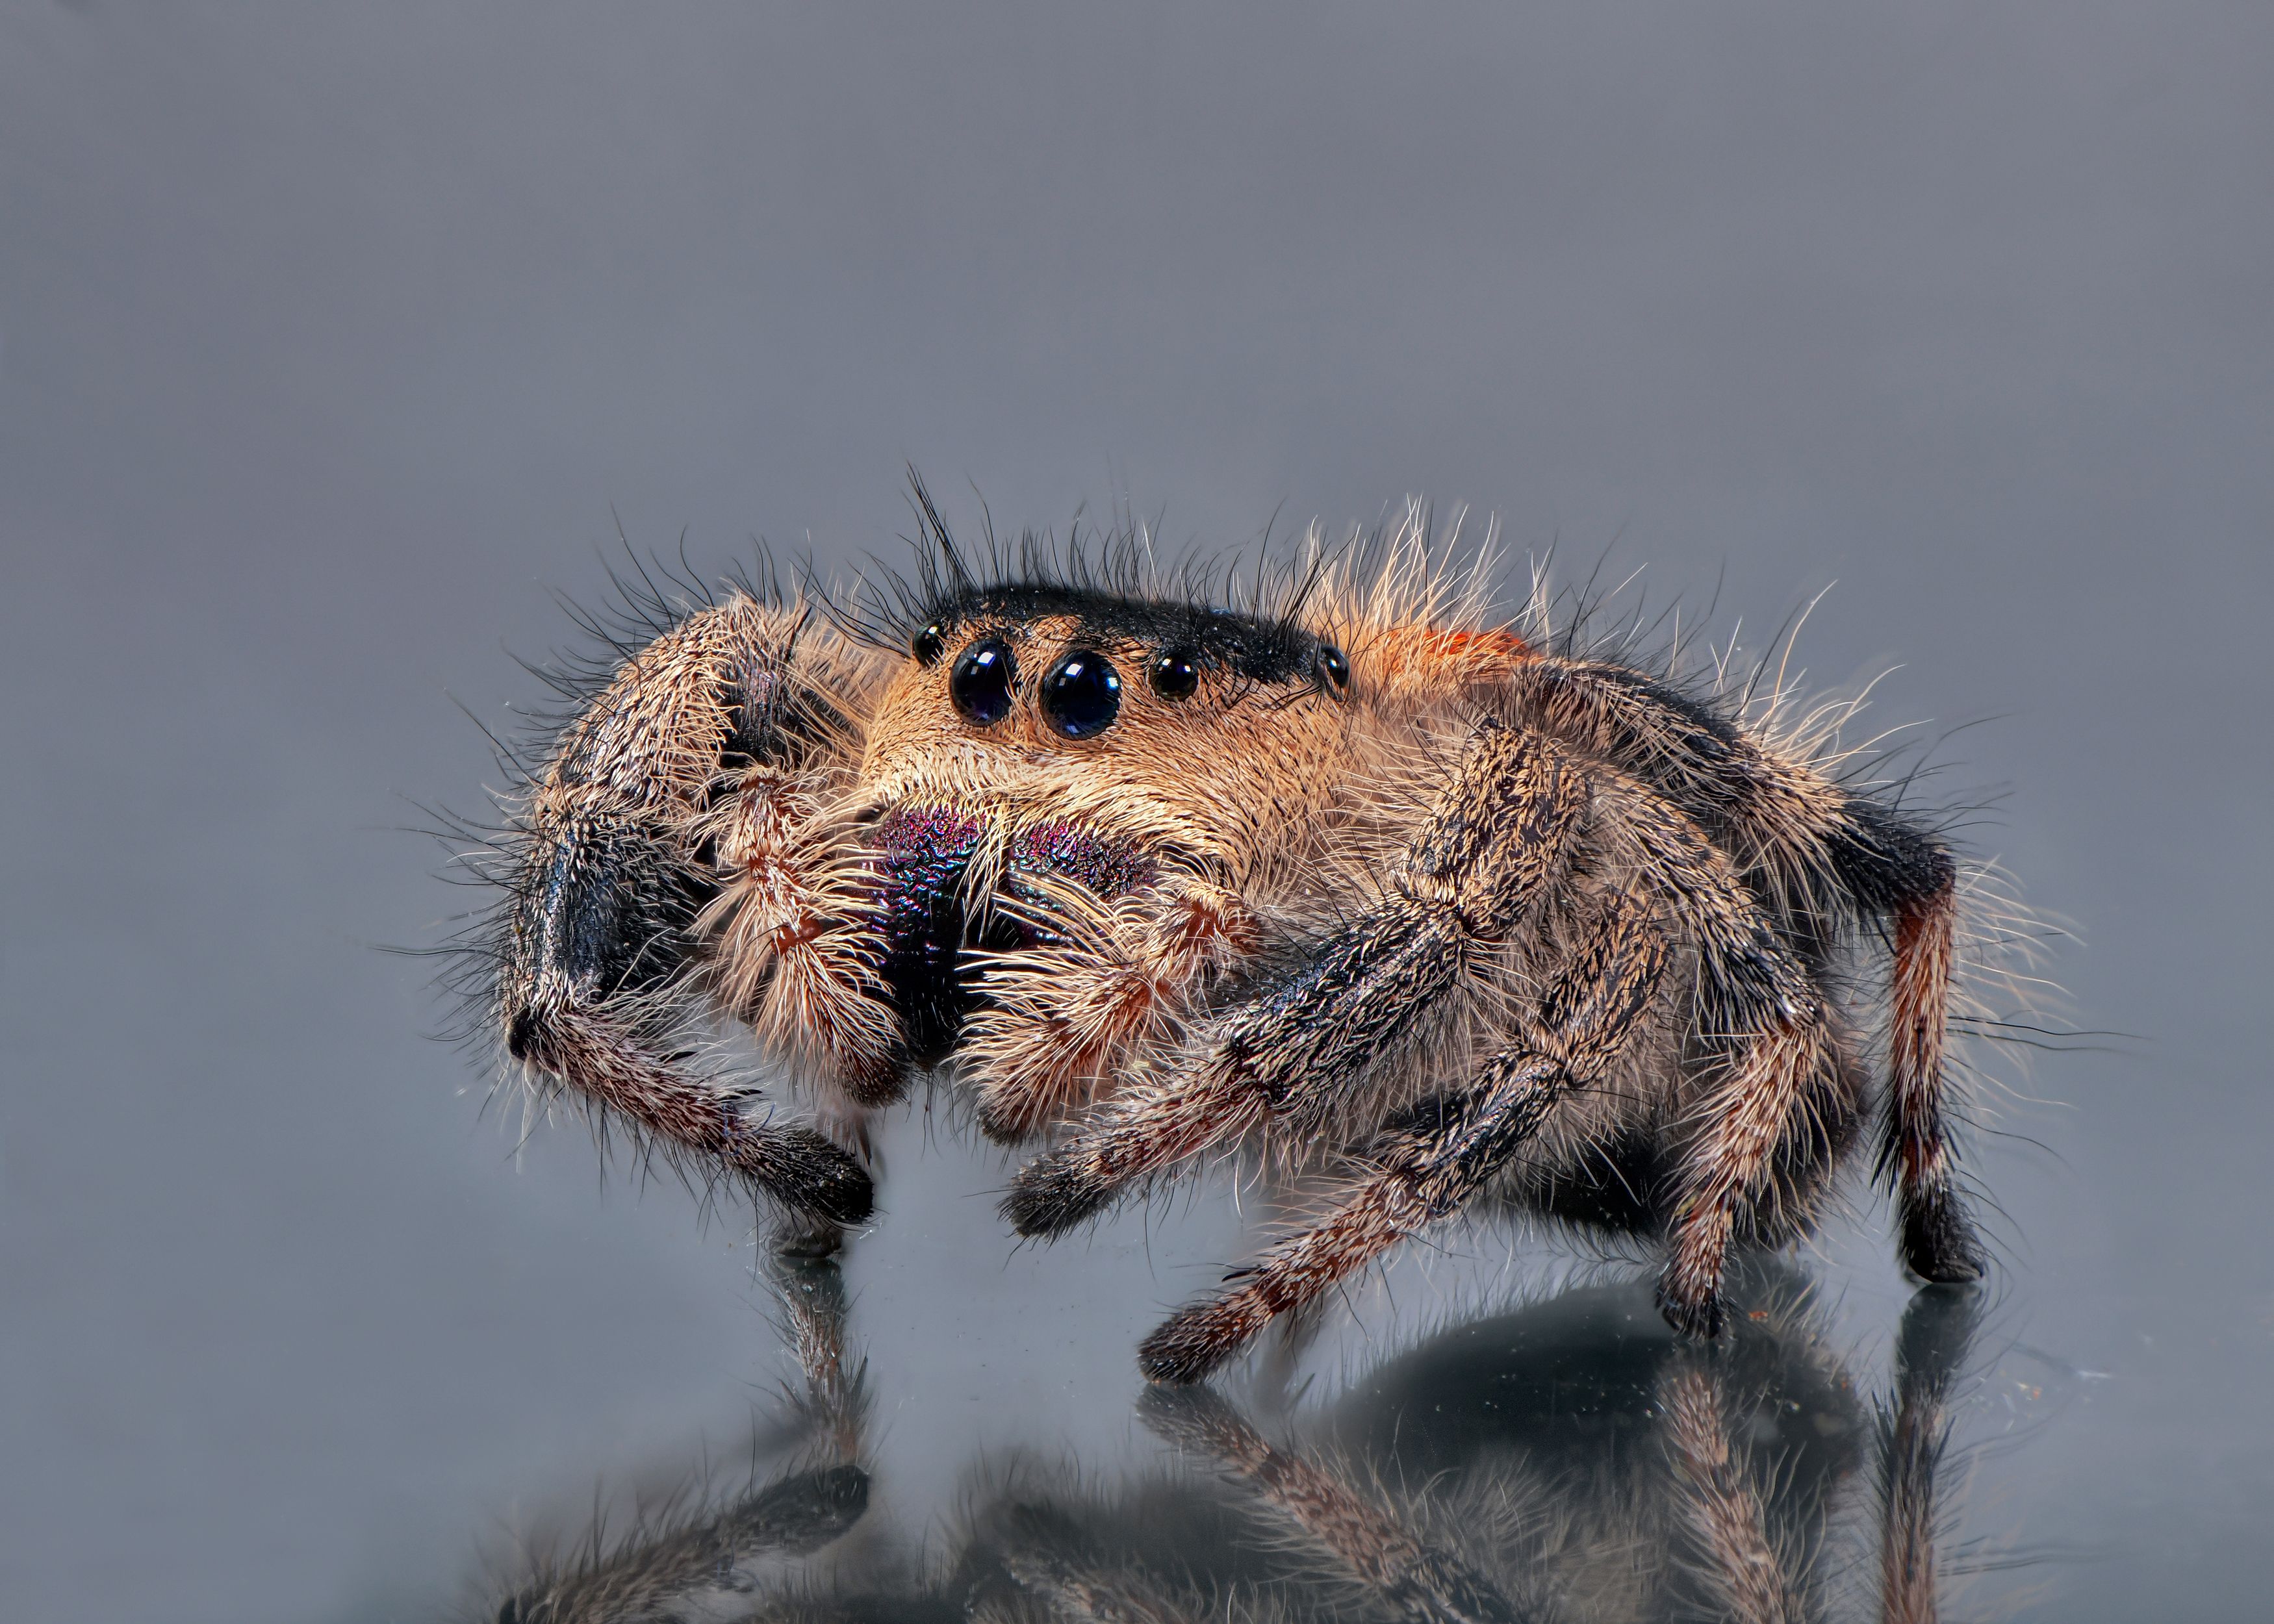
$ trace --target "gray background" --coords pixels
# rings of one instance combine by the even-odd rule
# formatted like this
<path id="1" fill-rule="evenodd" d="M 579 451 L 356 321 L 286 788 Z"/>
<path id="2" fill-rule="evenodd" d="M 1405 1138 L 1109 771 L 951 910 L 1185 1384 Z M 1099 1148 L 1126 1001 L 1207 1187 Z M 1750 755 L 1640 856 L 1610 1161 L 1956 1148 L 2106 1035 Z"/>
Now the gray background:
<path id="1" fill-rule="evenodd" d="M 1498 514 L 1512 546 L 1613 559 L 1764 628 L 1835 579 L 1800 649 L 1826 683 L 1896 665 L 1874 717 L 1951 727 L 1949 795 L 2003 794 L 1968 837 L 2083 936 L 2055 959 L 2074 1024 L 2141 1034 L 2106 1051 L 2043 1057 L 1975 1162 L 1999 1200 L 2003 1334 L 2053 1374 L 1989 1389 L 1968 1424 L 1986 1445 L 2037 1391 L 2063 1402 L 1983 1454 L 1967 1528 L 2022 1567 L 1983 1575 L 1969 1610 L 2059 1619 L 2249 1616 L 2274 1574 L 2274 1277 L 2265 1233 L 2269 541 L 2274 486 L 2274 11 L 2262 5 L 1086 8 L 43 5 L 9 0 L 0 38 L 0 1586 L 9 1616 L 237 1620 L 418 1617 L 454 1593 L 484 1539 L 735 1430 L 782 1374 L 740 1223 L 601 1167 L 573 1124 L 518 1135 L 468 1060 L 437 1042 L 425 968 L 373 945 L 435 941 L 452 907 L 411 800 L 479 807 L 487 748 L 448 695 L 489 719 L 535 691 L 501 649 L 540 652 L 567 631 L 549 590 L 595 597 L 614 527 L 716 570 L 766 538 L 832 562 L 898 547 L 910 459 L 968 516 L 1043 524 L 1125 495 L 1180 544 L 1250 542 L 1269 519 L 1371 520 L 1409 492 Z M 913 1112 L 893 1129 L 886 1222 L 850 1266 L 879 1400 L 888 1514 L 920 1533 L 975 1449 L 1129 1451 L 1135 1338 L 1240 1242 L 1217 1197 L 1049 1251 L 1013 1251 L 987 1209 L 1001 1166 Z M 1901 1296 L 1879 1214 L 1865 1214 L 1822 1267 L 1879 1338 Z"/>

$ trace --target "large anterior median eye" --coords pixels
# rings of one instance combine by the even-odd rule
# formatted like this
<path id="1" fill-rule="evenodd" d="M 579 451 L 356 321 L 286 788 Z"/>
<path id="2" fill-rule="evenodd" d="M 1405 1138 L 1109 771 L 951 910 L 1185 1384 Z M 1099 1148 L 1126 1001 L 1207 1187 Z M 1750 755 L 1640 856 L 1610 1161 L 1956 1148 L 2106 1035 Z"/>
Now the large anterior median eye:
<path id="1" fill-rule="evenodd" d="M 968 648 L 956 662 L 950 677 L 950 694 L 956 709 L 968 720 L 980 726 L 990 726 L 1010 713 L 1016 675 L 1013 653 L 1007 644 L 997 639 L 987 639 Z"/>
<path id="2" fill-rule="evenodd" d="M 1045 718 L 1054 730 L 1066 738 L 1078 740 L 1093 736 L 1111 725 L 1118 712 L 1121 685 L 1117 671 L 1102 655 L 1091 650 L 1075 650 L 1065 654 L 1043 681 L 1040 702 Z"/>

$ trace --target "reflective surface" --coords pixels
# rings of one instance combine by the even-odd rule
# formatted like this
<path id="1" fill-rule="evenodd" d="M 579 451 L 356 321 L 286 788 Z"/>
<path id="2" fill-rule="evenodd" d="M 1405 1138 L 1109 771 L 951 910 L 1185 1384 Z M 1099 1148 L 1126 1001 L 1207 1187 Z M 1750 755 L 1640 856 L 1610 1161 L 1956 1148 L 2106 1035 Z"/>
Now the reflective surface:
<path id="1" fill-rule="evenodd" d="M 921 1146 L 905 1121 L 886 1155 L 926 1154 L 912 1198 L 943 1218 L 882 1228 L 840 1261 L 765 1264 L 745 1305 L 747 1408 L 679 1447 L 625 1451 L 609 1480 L 537 1483 L 495 1523 L 465 1575 L 460 1612 L 477 1618 L 1485 1619 L 1908 1618 L 2022 1615 L 2053 1596 L 2073 1596 L 2099 1553 L 2052 1527 L 2040 1507 L 2044 1458 L 2090 1418 L 2112 1373 L 2073 1366 L 2019 1338 L 2014 1297 L 1995 1289 L 1905 1290 L 1874 1267 L 1756 1259 L 1733 1281 L 1735 1332 L 1710 1350 L 1679 1342 L 1652 1308 L 1649 1270 L 1611 1259 L 1582 1264 L 1487 1227 L 1451 1236 L 1456 1248 L 1402 1260 L 1205 1388 L 1146 1389 L 1102 1324 L 1134 1341 L 1170 1281 L 1197 1287 L 1216 1269 L 1172 1265 L 1134 1232 L 1042 1260 L 1050 1279 L 994 1262 L 970 1214 L 1000 1176 L 953 1146 Z M 1229 1250 L 1234 1228 L 1189 1211 L 1160 1224 L 1195 1225 Z M 912 1325 L 901 1306 L 914 1296 L 933 1316 Z"/>
<path id="2" fill-rule="evenodd" d="M 2074 1620 L 2253 1617 L 2274 1577 L 2274 1265 L 2258 1237 L 2274 1107 L 2265 1062 L 2274 441 L 2272 15 L 2264 7 L 1468 11 L 1424 28 L 1395 10 L 891 12 L 0 4 L 0 1613 L 177 1623 L 487 1617 L 532 1579 L 516 1552 L 615 1507 L 602 1553 L 640 1548 L 627 1507 L 703 1480 L 680 1525 L 699 1532 L 798 1470 L 861 1470 L 758 1505 L 697 1553 L 767 1545 L 745 1596 L 946 1597 L 965 1559 L 1031 1598 L 1084 1564 L 1255 1606 L 1388 1605 L 1261 1483 L 1259 1438 L 1524 1611 L 1678 1616 L 1727 1605 L 1698 1508 L 1753 1498 L 1774 1573 L 1823 1616 L 1879 1606 L 1890 1446 L 1924 1372 L 1951 1440 L 1932 1492 L 1942 1615 Z M 2046 1028 L 2116 1034 L 1987 1053 L 1971 1159 L 1998 1265 L 1962 1353 L 1915 1361 L 1885 1213 L 1867 1194 L 1776 1282 L 1754 1352 L 1696 1375 L 1613 1316 L 1624 1273 L 1488 1225 L 1456 1231 L 1355 1290 L 1299 1349 L 1261 1351 L 1197 1415 L 1148 1407 L 1132 1358 L 1142 1335 L 1253 1249 L 1254 1214 L 1214 1182 L 1052 1248 L 1013 1247 L 992 1209 L 1009 1171 L 936 1104 L 887 1122 L 882 1217 L 842 1265 L 866 1403 L 852 1447 L 783 1437 L 777 1394 L 807 1390 L 747 1219 L 600 1157 L 575 1123 L 526 1124 L 472 1059 L 425 1036 L 449 1019 L 417 959 L 459 909 L 422 805 L 479 809 L 492 728 L 541 695 L 509 657 L 574 639 L 552 592 L 599 598 L 617 530 L 710 575 L 749 560 L 751 531 L 832 571 L 899 551 L 912 458 L 963 530 L 1051 525 L 1126 500 L 1171 559 L 1378 515 L 1411 490 L 1500 516 L 1517 589 L 1527 552 L 1628 592 L 1758 653 L 1826 587 L 1792 658 L 1819 689 L 1882 680 L 1870 717 L 1931 747 L 1918 791 L 2073 936 L 2049 942 Z M 1600 1427 L 1542 1419 L 1570 1390 Z"/>
<path id="3" fill-rule="evenodd" d="M 1971 1535 L 1945 1499 L 1972 1461 L 1951 1447 L 1956 1415 L 1980 1407 L 1985 1387 L 1971 1367 L 1985 1296 L 1977 1289 L 1931 1288 L 1906 1308 L 1886 1392 L 1871 1393 L 1830 1338 L 1823 1304 L 1797 1272 L 1756 1267 L 1731 1282 L 1736 1329 L 1710 1351 L 1672 1336 L 1640 1283 L 1577 1286 L 1520 1309 L 1459 1321 L 1423 1337 L 1325 1398 L 1276 1382 L 1244 1399 L 1210 1387 L 1147 1390 L 1133 1410 L 1158 1447 L 1113 1475 L 1083 1471 L 1078 1462 L 975 1455 L 961 1477 L 948 1527 L 913 1547 L 869 1521 L 876 1470 L 869 1437 L 888 1397 L 862 1358 L 836 1264 L 779 1265 L 780 1321 L 802 1368 L 738 1476 L 696 1462 L 678 1489 L 638 1503 L 613 1532 L 602 1513 L 574 1540 L 505 1555 L 478 1609 L 505 1624 L 693 1618 L 1083 1620 L 1309 1619 L 1935 1619 L 1953 1578 L 1995 1557 L 2027 1564 L 2030 1554 Z"/>

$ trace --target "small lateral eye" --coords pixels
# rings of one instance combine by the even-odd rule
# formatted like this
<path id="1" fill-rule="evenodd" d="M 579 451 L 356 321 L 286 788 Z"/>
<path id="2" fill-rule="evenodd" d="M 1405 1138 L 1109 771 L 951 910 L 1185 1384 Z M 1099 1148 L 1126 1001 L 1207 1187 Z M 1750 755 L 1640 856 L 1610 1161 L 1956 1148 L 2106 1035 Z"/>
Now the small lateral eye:
<path id="1" fill-rule="evenodd" d="M 1156 655 L 1149 665 L 1150 684 L 1156 694 L 1171 700 L 1187 698 L 1196 691 L 1199 679 L 1198 666 L 1191 654 L 1183 650 L 1169 649 Z"/>
<path id="2" fill-rule="evenodd" d="M 950 675 L 950 694 L 956 709 L 969 721 L 982 727 L 992 726 L 1010 713 L 1016 676 L 1013 651 L 1003 641 L 990 638 L 968 647 L 958 659 Z"/>
<path id="3" fill-rule="evenodd" d="M 1063 737 L 1076 740 L 1091 737 L 1111 726 L 1118 714 L 1121 685 L 1118 673 L 1101 653 L 1080 649 L 1067 651 L 1043 680 L 1040 703 L 1046 721 Z"/>
<path id="4" fill-rule="evenodd" d="M 1321 643 L 1316 658 L 1319 670 L 1337 691 L 1346 691 L 1350 682 L 1350 672 L 1346 658 L 1341 650 L 1334 645 Z"/>
<path id="5" fill-rule="evenodd" d="M 936 664 L 945 651 L 945 643 L 944 632 L 938 622 L 935 621 L 916 633 L 911 641 L 911 653 L 920 665 L 929 666 Z"/>

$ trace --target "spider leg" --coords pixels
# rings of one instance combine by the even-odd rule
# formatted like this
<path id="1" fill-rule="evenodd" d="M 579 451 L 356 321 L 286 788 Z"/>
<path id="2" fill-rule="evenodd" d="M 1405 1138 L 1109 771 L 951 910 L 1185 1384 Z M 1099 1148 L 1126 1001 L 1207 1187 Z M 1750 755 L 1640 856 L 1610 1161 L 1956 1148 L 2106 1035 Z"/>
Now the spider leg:
<path id="1" fill-rule="evenodd" d="M 1517 662 L 1507 672 L 1500 700 L 1512 718 L 1629 772 L 1696 820 L 1749 871 L 1767 868 L 1773 880 L 1796 887 L 1779 903 L 1810 901 L 1811 873 L 1826 866 L 1825 845 L 1838 837 L 1852 798 L 1845 789 L 1810 764 L 1763 748 L 1726 718 L 1662 681 L 1615 663 L 1539 657 Z"/>
<path id="2" fill-rule="evenodd" d="M 861 1223 L 873 1211 L 873 1189 L 867 1174 L 852 1156 L 812 1129 L 775 1123 L 766 1115 L 751 1115 L 738 1094 L 686 1068 L 681 1056 L 663 1053 L 639 1018 L 580 1005 L 548 991 L 540 993 L 514 1018 L 512 1052 L 517 1059 L 571 1085 L 593 1103 L 671 1147 L 712 1160 L 747 1177 L 787 1207 L 832 1224 Z"/>
<path id="3" fill-rule="evenodd" d="M 792 1209 L 832 1224 L 859 1222 L 873 1209 L 871 1182 L 855 1158 L 810 1128 L 778 1123 L 753 1094 L 690 1068 L 675 1039 L 701 1001 L 704 917 L 721 894 L 716 868 L 699 836 L 718 775 L 738 763 L 792 766 L 830 756 L 846 723 L 822 688 L 853 700 L 862 673 L 852 658 L 828 646 L 800 647 L 805 617 L 739 598 L 693 614 L 625 661 L 611 682 L 563 731 L 553 761 L 530 791 L 497 955 L 496 1016 L 512 1057 L 566 1085 L 662 1147 L 740 1173 Z"/>
<path id="4" fill-rule="evenodd" d="M 775 1575 L 786 1560 L 812 1555 L 853 1530 L 866 1513 L 870 1486 L 869 1476 L 856 1465 L 839 1463 L 792 1470 L 706 1519 L 681 1526 L 666 1518 L 663 1529 L 644 1538 L 636 1534 L 613 1550 L 593 1549 L 566 1565 L 566 1571 L 541 1574 L 505 1598 L 492 1615 L 499 1624 L 569 1624 L 570 1620 L 775 1617 L 749 1611 L 749 1594 Z M 588 1538 L 592 1548 L 604 1546 L 603 1530 L 598 1525 Z M 741 1604 L 731 1615 L 720 1612 L 721 1601 Z"/>
<path id="5" fill-rule="evenodd" d="M 604 1529 L 596 1524 L 588 1545 L 561 1570 L 538 1574 L 506 1598 L 493 1615 L 502 1624 L 569 1624 L 569 1620 L 685 1620 L 718 1618 L 725 1602 L 737 1619 L 775 1615 L 749 1612 L 749 1596 L 779 1574 L 786 1560 L 812 1555 L 855 1530 L 866 1514 L 870 1477 L 860 1463 L 860 1426 L 867 1408 L 858 1369 L 848 1374 L 845 1293 L 836 1264 L 775 1259 L 772 1274 L 805 1380 L 802 1395 L 784 1395 L 820 1434 L 817 1451 L 799 1447 L 788 1469 L 720 1506 L 711 1505 L 706 1477 L 699 1474 L 679 1501 L 692 1515 L 668 1510 L 659 1518 L 635 1520 L 634 1534 L 606 1549 Z"/>
<path id="6" fill-rule="evenodd" d="M 1400 1616 L 1433 1624 L 1517 1624 L 1523 1615 L 1489 1578 L 1454 1555 L 1426 1542 L 1338 1472 L 1300 1451 L 1276 1447 L 1221 1396 L 1205 1390 L 1168 1393 L 1157 1388 L 1145 1395 L 1140 1412 L 1151 1430 L 1182 1448 L 1220 1462 L 1253 1486 L 1261 1498 L 1321 1545 Z"/>
<path id="7" fill-rule="evenodd" d="M 1880 1168 L 1896 1189 L 1904 1263 L 1929 1282 L 1956 1283 L 1979 1279 L 1987 1267 L 1984 1253 L 1956 1193 L 1944 1110 L 1946 1088 L 1943 1059 L 1957 903 L 1948 859 L 1937 851 L 1940 862 L 1930 885 L 1904 898 L 1897 906 L 1890 1030 L 1891 1077 L 1885 1113 Z"/>
<path id="8" fill-rule="evenodd" d="M 1660 1307 L 1680 1329 L 1711 1335 L 1721 1323 L 1717 1289 L 1730 1242 L 1788 1193 L 1776 1176 L 1781 1153 L 1807 1148 L 1840 1064 L 1825 998 L 1811 972 L 1731 861 L 1677 805 L 1609 767 L 1587 777 L 1554 741 L 1488 722 L 1480 728 L 1454 779 L 1391 882 L 1384 905 L 1329 939 L 1311 961 L 1203 1026 L 1164 1066 L 1139 1075 L 1101 1111 L 1094 1126 L 1018 1176 L 1004 1207 L 1022 1234 L 1052 1234 L 1094 1214 L 1125 1190 L 1193 1155 L 1269 1124 L 1286 1138 L 1317 1137 L 1367 1068 L 1426 1033 L 1430 1011 L 1457 990 L 1477 951 L 1519 929 L 1527 909 L 1564 881 L 1583 820 L 1615 858 L 1627 862 L 1697 956 L 1696 1021 L 1709 1091 L 1673 1190 L 1674 1251 L 1660 1284 Z M 1504 1112 L 1531 1091 L 1568 1087 L 1536 1068 L 1551 1059 L 1516 1046 L 1481 1084 L 1515 1092 L 1495 1104 Z M 1255 1297 L 1225 1305 L 1224 1334 L 1234 1345 L 1269 1312 Z M 1344 1228 L 1407 1232 L 1382 1212 L 1341 1214 Z M 1364 1199 L 1377 1207 L 1390 1199 L 1379 1189 Z"/>
<path id="9" fill-rule="evenodd" d="M 1100 1120 L 1065 1147 L 1021 1170 L 1004 1205 L 1020 1234 L 1053 1235 L 1094 1214 L 1132 1185 L 1206 1149 L 1234 1140 L 1274 1116 L 1295 1134 L 1323 1126 L 1351 1081 L 1385 1052 L 1412 1038 L 1466 971 L 1472 949 L 1502 939 L 1562 872 L 1570 838 L 1589 802 L 1585 778 L 1553 742 L 1487 721 L 1480 726 L 1449 787 L 1395 874 L 1383 905 L 1331 936 L 1310 960 L 1201 1028 L 1168 1064 L 1130 1079 L 1102 1111 Z"/>
<path id="10" fill-rule="evenodd" d="M 782 1326 L 796 1355 L 804 1385 L 799 1405 L 838 1462 L 858 1463 L 870 1400 L 865 1381 L 865 1362 L 855 1362 L 855 1344 L 849 1340 L 847 1297 L 841 1272 L 834 1258 L 807 1258 L 775 1253 L 769 1268 L 781 1309 Z"/>
<path id="11" fill-rule="evenodd" d="M 1617 1057 L 1659 987 L 1670 954 L 1665 938 L 1632 909 L 1613 906 L 1546 1001 L 1540 1023 L 1525 1040 L 1495 1055 L 1468 1086 L 1424 1101 L 1391 1122 L 1367 1156 L 1372 1170 L 1326 1220 L 1273 1248 L 1228 1292 L 1181 1312 L 1147 1338 L 1139 1356 L 1143 1372 L 1153 1381 L 1194 1382 L 1232 1356 L 1276 1316 L 1299 1309 L 1390 1249 L 1460 1209 L 1498 1175 L 1566 1094 L 1593 1083 Z"/>
<path id="12" fill-rule="evenodd" d="M 1798 935 L 1821 936 L 1839 899 L 1824 894 L 1835 885 L 1847 906 L 1894 922 L 1889 1070 L 1879 1167 L 1898 1198 L 1903 1260 L 1922 1279 L 1949 1283 L 1980 1278 L 1987 1260 L 1955 1192 L 1945 1115 L 1944 1049 L 1957 905 L 1955 866 L 1947 850 L 1894 812 L 1839 786 L 1814 766 L 1763 748 L 1713 711 L 1642 673 L 1610 663 L 1531 658 L 1512 665 L 1502 681 L 1512 716 L 1623 768 L 1667 797 L 1732 852 L 1757 890 L 1769 896 Z"/>
<path id="13" fill-rule="evenodd" d="M 1822 1125 L 1814 1108 L 1840 1061 L 1823 993 L 1725 855 L 1672 803 L 1645 793 L 1630 797 L 1617 823 L 1651 876 L 1653 891 L 1683 924 L 1698 955 L 1696 1020 L 1701 1035 L 1718 1056 L 1698 1132 L 1676 1175 L 1672 1216 L 1674 1245 L 1658 1289 L 1660 1308 L 1678 1329 L 1710 1337 L 1723 1321 L 1719 1290 L 1727 1253 L 1743 1218 L 1781 1195 L 1772 1178 L 1777 1155 Z"/>
<path id="14" fill-rule="evenodd" d="M 1659 1305 L 1671 1323 L 1693 1335 L 1715 1336 L 1724 1322 L 1719 1287 L 1741 1214 L 1770 1195 L 1769 1177 L 1774 1156 L 1796 1132 L 1805 1131 L 1809 1094 L 1835 1064 L 1820 1005 L 1811 997 L 1736 1045 L 1707 1113 L 1706 1124 L 1683 1169 L 1674 1216 L 1674 1245 L 1658 1287 Z"/>

